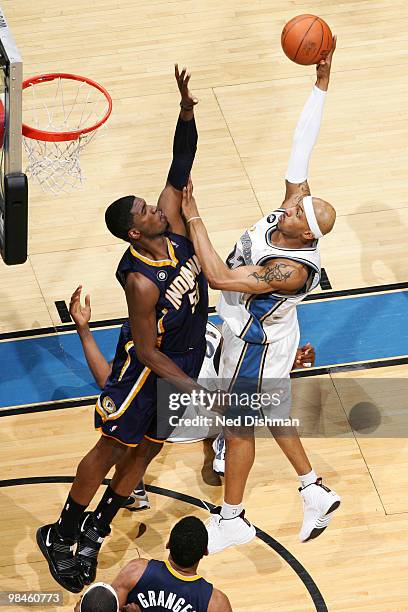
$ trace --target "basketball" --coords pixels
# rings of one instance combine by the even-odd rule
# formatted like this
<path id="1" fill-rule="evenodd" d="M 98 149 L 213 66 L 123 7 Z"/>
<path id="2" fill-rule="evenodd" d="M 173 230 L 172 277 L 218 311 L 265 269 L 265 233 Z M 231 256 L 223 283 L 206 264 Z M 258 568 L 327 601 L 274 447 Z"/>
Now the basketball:
<path id="1" fill-rule="evenodd" d="M 332 34 L 330 28 L 324 20 L 317 16 L 305 14 L 292 18 L 284 27 L 281 36 L 281 42 L 282 48 L 287 57 L 298 64 L 305 65 L 309 65 L 316 64 L 326 57 L 332 46 Z"/>

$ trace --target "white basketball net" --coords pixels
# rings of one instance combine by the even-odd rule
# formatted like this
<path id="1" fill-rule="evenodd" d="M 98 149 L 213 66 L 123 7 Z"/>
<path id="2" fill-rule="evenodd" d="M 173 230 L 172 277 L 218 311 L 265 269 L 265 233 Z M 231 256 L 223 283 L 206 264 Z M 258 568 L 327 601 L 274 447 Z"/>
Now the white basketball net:
<path id="1" fill-rule="evenodd" d="M 57 78 L 53 80 L 31 85 L 25 90 L 23 96 L 24 120 L 27 125 L 44 131 L 63 132 L 83 129 L 97 123 L 107 112 L 108 102 L 102 92 L 85 82 L 62 78 Z M 56 194 L 69 192 L 82 184 L 85 178 L 80 163 L 80 155 L 85 146 L 94 138 L 97 129 L 82 135 L 74 140 L 68 140 L 60 142 L 52 142 L 23 137 L 24 146 L 27 157 L 26 173 L 37 180 L 44 191 Z"/>

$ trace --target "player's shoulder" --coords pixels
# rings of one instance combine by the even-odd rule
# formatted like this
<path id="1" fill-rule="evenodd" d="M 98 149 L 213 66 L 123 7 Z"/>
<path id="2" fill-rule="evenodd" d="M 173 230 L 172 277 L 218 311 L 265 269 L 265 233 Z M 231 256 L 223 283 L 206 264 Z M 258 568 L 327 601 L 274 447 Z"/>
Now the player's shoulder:
<path id="1" fill-rule="evenodd" d="M 113 588 L 125 588 L 129 590 L 137 583 L 144 573 L 149 562 L 146 558 L 138 558 L 130 561 L 123 567 L 116 579 L 112 583 Z"/>
<path id="2" fill-rule="evenodd" d="M 143 289 L 148 289 L 151 287 L 155 287 L 154 283 L 143 273 L 138 271 L 132 271 L 127 274 L 126 279 L 126 287 L 140 289 L 145 290 Z"/>
<path id="3" fill-rule="evenodd" d="M 144 570 L 147 566 L 149 562 L 149 560 L 145 558 L 137 558 L 139 559 L 134 559 L 128 562 L 128 564 L 124 567 L 128 568 L 128 572 L 132 572 Z"/>
<path id="4" fill-rule="evenodd" d="M 160 293 L 158 288 L 155 282 L 144 274 L 139 272 L 129 272 L 126 277 L 125 284 L 125 292 L 128 297 L 133 296 L 138 298 L 143 296 L 143 303 L 147 304 L 156 302 Z"/>
<path id="5" fill-rule="evenodd" d="M 228 598 L 225 593 L 218 589 L 214 588 L 208 605 L 207 612 L 232 612 L 232 608 Z"/>

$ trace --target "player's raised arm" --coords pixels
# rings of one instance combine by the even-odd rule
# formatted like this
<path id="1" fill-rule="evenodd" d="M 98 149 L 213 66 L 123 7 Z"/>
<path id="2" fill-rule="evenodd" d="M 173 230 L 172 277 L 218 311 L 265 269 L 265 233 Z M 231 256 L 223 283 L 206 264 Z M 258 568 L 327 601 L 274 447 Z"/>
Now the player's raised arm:
<path id="1" fill-rule="evenodd" d="M 194 161 L 198 138 L 194 115 L 194 107 L 198 101 L 189 90 L 190 75 L 184 67 L 180 74 L 177 63 L 175 69 L 175 76 L 181 97 L 180 107 L 181 108 L 173 140 L 173 157 L 166 184 L 158 200 L 158 207 L 165 213 L 168 220 L 170 231 L 186 236 L 186 229 L 180 213 L 181 209 L 182 189 L 187 183 Z"/>
<path id="2" fill-rule="evenodd" d="M 308 172 L 310 157 L 318 136 L 322 119 L 325 100 L 330 78 L 331 67 L 333 55 L 336 47 L 336 36 L 334 36 L 332 48 L 326 59 L 321 61 L 317 66 L 317 78 L 316 83 L 303 109 L 294 133 L 292 149 L 285 177 L 286 189 L 285 198 L 285 202 L 295 195 L 305 196 L 310 195 L 310 191 L 308 183 Z"/>
<path id="3" fill-rule="evenodd" d="M 111 372 L 111 366 L 101 352 L 94 338 L 89 326 L 89 322 L 91 317 L 90 295 L 86 295 L 85 300 L 85 304 L 83 307 L 80 300 L 82 288 L 81 284 L 74 292 L 71 297 L 69 311 L 71 316 L 74 321 L 83 349 L 86 360 L 94 378 L 99 387 L 103 388 Z"/>

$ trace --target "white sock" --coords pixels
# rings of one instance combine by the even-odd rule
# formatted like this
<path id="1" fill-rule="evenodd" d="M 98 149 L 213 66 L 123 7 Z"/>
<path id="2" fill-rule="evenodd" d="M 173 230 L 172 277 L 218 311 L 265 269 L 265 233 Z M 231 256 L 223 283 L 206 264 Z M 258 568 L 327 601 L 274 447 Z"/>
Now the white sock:
<path id="1" fill-rule="evenodd" d="M 225 519 L 231 519 L 236 517 L 239 516 L 243 509 L 243 504 L 233 505 L 229 504 L 224 501 L 223 502 L 221 510 L 221 516 Z"/>
<path id="2" fill-rule="evenodd" d="M 317 478 L 317 476 L 314 470 L 313 469 L 307 474 L 298 476 L 302 487 L 304 487 L 308 485 L 316 482 Z"/>

